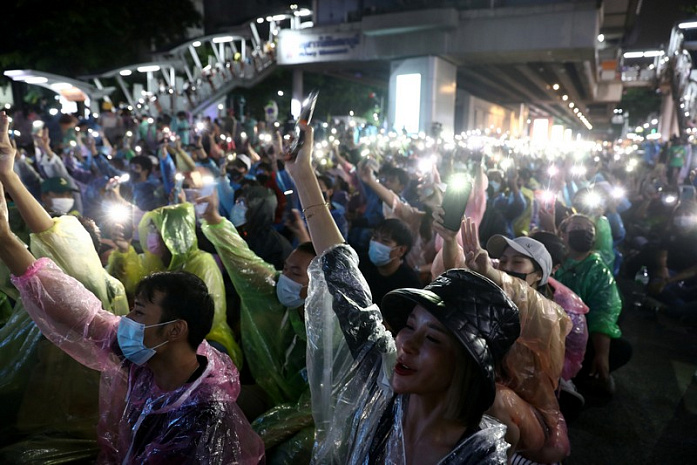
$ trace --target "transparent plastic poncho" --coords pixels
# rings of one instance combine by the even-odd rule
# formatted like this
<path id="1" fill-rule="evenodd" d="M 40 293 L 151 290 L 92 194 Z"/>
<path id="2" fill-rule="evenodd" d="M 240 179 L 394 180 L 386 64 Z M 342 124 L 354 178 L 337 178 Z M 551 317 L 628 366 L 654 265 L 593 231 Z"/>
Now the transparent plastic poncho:
<path id="1" fill-rule="evenodd" d="M 98 426 L 98 439 L 100 447 L 100 463 L 147 464 L 187 464 L 191 463 L 224 464 L 234 463 L 257 464 L 264 456 L 263 446 L 235 402 L 240 390 L 238 371 L 229 359 L 203 342 L 196 352 L 207 361 L 204 372 L 194 381 L 172 391 L 163 391 L 158 388 L 148 367 L 135 365 L 120 356 L 116 335 L 120 317 L 103 310 L 100 301 L 79 283 L 64 273 L 48 259 L 43 258 L 36 261 L 22 276 L 13 278 L 28 312 L 47 338 L 80 363 L 100 372 L 100 416 Z"/>
<path id="2" fill-rule="evenodd" d="M 115 252 L 111 254 L 107 269 L 127 287 L 127 292 L 132 295 L 138 282 L 147 275 L 157 271 L 186 271 L 196 275 L 204 281 L 215 303 L 213 327 L 205 339 L 221 344 L 226 350 L 237 367 L 241 367 L 243 361 L 242 352 L 235 340 L 226 319 L 226 302 L 224 284 L 221 271 L 212 255 L 198 249 L 195 227 L 195 213 L 193 205 L 188 202 L 176 205 L 161 207 L 145 213 L 138 226 L 138 230 L 141 243 L 145 245 L 149 230 L 152 224 L 161 236 L 166 246 L 171 253 L 171 262 L 165 267 L 160 258 L 146 250 L 139 256 L 131 247 L 127 253 Z"/>
<path id="3" fill-rule="evenodd" d="M 511 276 L 499 271 L 503 289 L 520 310 L 521 334 L 501 362 L 497 378 L 497 385 L 505 386 L 515 392 L 520 398 L 539 412 L 547 429 L 547 438 L 544 446 L 566 451 L 567 456 L 570 450 L 566 422 L 559 408 L 556 391 L 565 361 L 565 340 L 571 329 L 571 321 L 562 308 L 554 302 L 544 297 L 522 280 Z M 507 406 L 513 418 L 521 418 L 514 412 L 523 404 L 513 403 Z M 519 426 L 521 430 L 525 428 L 524 424 Z"/>
<path id="4" fill-rule="evenodd" d="M 561 377 L 566 380 L 573 379 L 581 368 L 584 358 L 589 335 L 585 316 L 588 312 L 588 308 L 581 298 L 568 288 L 555 279 L 550 277 L 548 283 L 554 290 L 553 300 L 564 309 L 571 322 L 572 327 L 565 341 L 565 355 L 564 364 Z"/>
<path id="5" fill-rule="evenodd" d="M 368 463 L 375 459 L 379 463 L 406 464 L 404 453 L 403 418 L 407 397 L 395 396 L 389 382 L 395 362 L 396 350 L 393 338 L 383 325 L 379 308 L 373 304 L 368 286 L 358 269 L 358 257 L 349 246 L 339 245 L 327 251 L 313 261 L 310 267 L 310 285 L 306 308 L 306 324 L 308 339 L 307 359 L 309 380 L 312 393 L 312 406 L 316 427 L 313 463 Z M 459 443 L 440 464 L 505 464 L 507 445 L 503 438 L 505 428 L 494 420 L 486 418 L 480 426 L 481 430 Z"/>
<path id="6" fill-rule="evenodd" d="M 290 440 L 284 447 L 299 451 L 311 449 L 313 426 L 311 412 L 308 399 L 309 391 L 305 359 L 306 351 L 306 339 L 304 319 L 300 308 L 288 309 L 279 302 L 276 293 L 276 283 L 280 273 L 270 264 L 265 262 L 251 250 L 229 220 L 225 219 L 215 225 L 203 223 L 202 231 L 215 247 L 240 297 L 241 305 L 241 333 L 245 359 L 256 382 L 268 394 L 275 407 L 253 421 L 253 427 L 261 436 L 268 450 Z M 293 463 L 292 458 L 273 462 L 276 463 Z"/>
<path id="7" fill-rule="evenodd" d="M 44 340 L 39 329 L 27 313 L 21 300 L 17 300 L 8 323 L 0 329 L 0 402 L 3 421 L 3 445 L 14 442 L 13 448 L 22 458 L 27 449 L 32 450 L 32 460 L 48 462 L 54 457 L 83 457 L 94 453 L 96 446 L 95 424 L 98 418 L 98 373 L 79 364 L 48 341 Z M 37 257 L 50 257 L 62 269 L 84 284 L 109 312 L 124 316 L 129 310 L 123 285 L 103 269 L 88 233 L 75 217 L 67 215 L 56 219 L 50 229 L 31 236 L 31 250 Z M 2 289 L 14 299 L 20 298 L 17 290 L 9 283 L 9 272 L 3 263 L 0 269 Z M 7 434 L 8 429 L 19 434 L 14 438 Z"/>

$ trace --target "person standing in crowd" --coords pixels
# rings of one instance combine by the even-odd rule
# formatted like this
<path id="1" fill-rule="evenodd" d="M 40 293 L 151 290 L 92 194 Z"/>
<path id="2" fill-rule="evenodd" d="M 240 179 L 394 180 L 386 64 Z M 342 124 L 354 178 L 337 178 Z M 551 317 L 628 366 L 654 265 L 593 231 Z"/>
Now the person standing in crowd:
<path id="1" fill-rule="evenodd" d="M 591 252 L 595 239 L 595 227 L 591 219 L 584 215 L 576 214 L 566 219 L 560 226 L 561 236 L 568 248 L 569 255 L 554 276 L 579 296 L 590 309 L 586 316 L 589 333 L 589 340 L 582 368 L 575 378 L 575 382 L 582 391 L 611 397 L 615 391 L 615 384 L 611 372 L 626 364 L 631 359 L 632 349 L 629 343 L 621 337 L 622 333 L 618 324 L 618 319 L 622 310 L 622 301 L 614 278 L 610 270 L 597 253 Z"/>

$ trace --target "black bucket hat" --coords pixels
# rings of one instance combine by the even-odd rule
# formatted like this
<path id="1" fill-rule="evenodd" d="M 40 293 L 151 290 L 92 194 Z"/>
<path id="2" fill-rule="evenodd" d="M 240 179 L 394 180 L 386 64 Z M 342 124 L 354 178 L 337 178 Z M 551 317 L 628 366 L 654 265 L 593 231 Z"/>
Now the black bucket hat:
<path id="1" fill-rule="evenodd" d="M 488 385 L 483 391 L 479 400 L 487 408 L 492 404 L 495 396 L 495 366 L 504 356 L 520 334 L 520 320 L 518 308 L 508 297 L 500 287 L 486 277 L 467 269 L 451 269 L 442 274 L 423 289 L 406 288 L 392 291 L 385 295 L 382 301 L 381 310 L 384 318 L 396 335 L 404 326 L 416 303 L 420 305 L 438 319 L 445 327 L 449 329 L 478 365 Z"/>

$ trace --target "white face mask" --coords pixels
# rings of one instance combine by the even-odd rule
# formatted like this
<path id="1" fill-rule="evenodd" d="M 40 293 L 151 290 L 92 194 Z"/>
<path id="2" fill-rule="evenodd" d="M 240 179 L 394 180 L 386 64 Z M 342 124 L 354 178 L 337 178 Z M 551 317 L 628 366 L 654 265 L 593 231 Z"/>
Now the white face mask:
<path id="1" fill-rule="evenodd" d="M 296 308 L 302 306 L 306 300 L 300 296 L 303 287 L 303 285 L 294 281 L 281 273 L 276 288 L 276 294 L 280 303 L 286 307 L 291 308 Z"/>
<path id="2" fill-rule="evenodd" d="M 62 215 L 66 214 L 70 212 L 75 202 L 73 198 L 52 198 L 51 201 L 51 208 L 54 212 Z"/>

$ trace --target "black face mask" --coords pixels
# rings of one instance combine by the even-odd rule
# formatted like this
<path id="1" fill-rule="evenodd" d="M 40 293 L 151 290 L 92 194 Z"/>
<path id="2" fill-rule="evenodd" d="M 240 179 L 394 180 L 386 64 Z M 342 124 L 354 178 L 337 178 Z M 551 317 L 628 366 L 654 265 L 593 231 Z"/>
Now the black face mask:
<path id="1" fill-rule="evenodd" d="M 230 169 L 229 168 L 228 173 L 232 179 L 232 180 L 237 181 L 241 180 L 244 176 L 244 173 L 241 172 L 234 169 Z"/>
<path id="2" fill-rule="evenodd" d="M 517 272 L 511 271 L 504 271 L 509 275 L 518 278 L 524 281 L 526 281 L 526 279 L 529 273 L 528 274 L 524 273 Z"/>
<path id="3" fill-rule="evenodd" d="M 583 253 L 588 252 L 592 249 L 595 237 L 593 232 L 588 230 L 576 230 L 568 232 L 568 243 L 570 248 L 577 252 Z"/>

